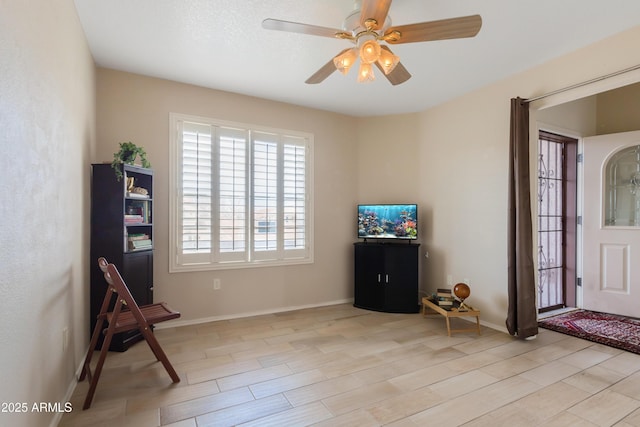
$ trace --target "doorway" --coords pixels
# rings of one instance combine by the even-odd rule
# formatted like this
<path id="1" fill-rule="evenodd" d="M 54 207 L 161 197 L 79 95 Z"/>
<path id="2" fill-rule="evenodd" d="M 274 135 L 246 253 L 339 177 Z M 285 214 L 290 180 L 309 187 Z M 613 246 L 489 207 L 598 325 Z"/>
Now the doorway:
<path id="1" fill-rule="evenodd" d="M 537 303 L 539 313 L 576 306 L 576 288 L 577 282 L 576 264 L 577 230 L 578 221 L 577 210 L 577 182 L 578 140 L 570 137 L 540 130 L 538 138 L 538 272 Z"/>

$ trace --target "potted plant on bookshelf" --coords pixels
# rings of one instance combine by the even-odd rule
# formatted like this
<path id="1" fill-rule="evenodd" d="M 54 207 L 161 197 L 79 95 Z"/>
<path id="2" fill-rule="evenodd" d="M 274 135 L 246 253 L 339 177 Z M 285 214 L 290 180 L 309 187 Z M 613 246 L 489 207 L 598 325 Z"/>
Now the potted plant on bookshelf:
<path id="1" fill-rule="evenodd" d="M 115 172 L 117 180 L 119 181 L 123 178 L 121 164 L 128 164 L 132 165 L 138 156 L 139 156 L 142 167 L 148 168 L 152 167 L 150 163 L 147 159 L 145 150 L 141 147 L 136 146 L 133 142 L 121 142 L 119 145 L 119 150 L 115 153 L 111 165 Z"/>

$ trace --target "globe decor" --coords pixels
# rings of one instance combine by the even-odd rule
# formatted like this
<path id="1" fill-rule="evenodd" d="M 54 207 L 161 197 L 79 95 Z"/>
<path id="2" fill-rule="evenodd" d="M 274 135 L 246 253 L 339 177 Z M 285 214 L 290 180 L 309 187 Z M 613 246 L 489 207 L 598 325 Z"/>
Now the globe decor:
<path id="1" fill-rule="evenodd" d="M 467 311 L 471 309 L 464 302 L 470 295 L 470 287 L 465 283 L 457 283 L 453 288 L 453 292 L 455 296 L 460 302 L 458 309 L 458 311 Z"/>

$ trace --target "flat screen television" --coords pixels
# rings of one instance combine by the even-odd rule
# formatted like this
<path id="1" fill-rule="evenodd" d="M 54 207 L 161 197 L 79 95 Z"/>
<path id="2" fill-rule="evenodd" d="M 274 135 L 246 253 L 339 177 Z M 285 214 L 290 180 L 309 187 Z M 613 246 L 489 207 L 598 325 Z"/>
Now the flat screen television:
<path id="1" fill-rule="evenodd" d="M 357 206 L 358 212 L 358 237 L 365 239 L 417 239 L 418 228 L 417 215 L 417 204 L 361 204 Z"/>

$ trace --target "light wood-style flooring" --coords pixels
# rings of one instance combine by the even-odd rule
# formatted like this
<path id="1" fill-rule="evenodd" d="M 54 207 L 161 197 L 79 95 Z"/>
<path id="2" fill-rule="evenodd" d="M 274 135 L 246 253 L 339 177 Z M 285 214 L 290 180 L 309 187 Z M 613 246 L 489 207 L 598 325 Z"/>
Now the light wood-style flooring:
<path id="1" fill-rule="evenodd" d="M 72 397 L 73 411 L 63 416 L 59 426 L 170 426 L 174 427 L 231 426 L 416 426 L 640 426 L 640 356 L 543 329 L 535 340 L 523 341 L 483 326 L 481 337 L 474 333 L 460 333 L 448 338 L 443 317 L 424 317 L 420 314 L 391 314 L 363 310 L 344 304 L 156 331 L 157 336 L 183 381 L 174 385 L 143 341 L 123 353 L 109 353 L 91 409 L 81 410 L 88 383 L 79 383 Z M 452 327 L 468 325 L 454 318 Z"/>

